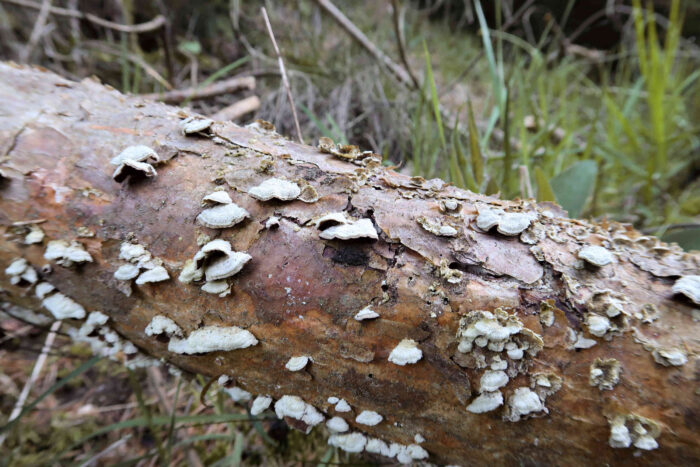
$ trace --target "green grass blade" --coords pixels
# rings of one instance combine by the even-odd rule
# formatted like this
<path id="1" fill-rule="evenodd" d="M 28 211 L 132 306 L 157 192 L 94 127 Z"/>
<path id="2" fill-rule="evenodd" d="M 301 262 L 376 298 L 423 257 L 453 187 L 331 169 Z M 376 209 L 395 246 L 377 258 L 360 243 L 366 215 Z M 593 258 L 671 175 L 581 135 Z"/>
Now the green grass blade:
<path id="1" fill-rule="evenodd" d="M 200 89 L 207 86 L 222 77 L 244 64 L 250 61 L 250 56 L 245 56 L 225 66 L 218 70 L 208 77 L 198 85 L 196 89 Z M 191 102 L 191 98 L 187 98 L 183 103 L 183 106 L 187 106 Z"/>
<path id="2" fill-rule="evenodd" d="M 335 451 L 335 447 L 329 447 L 324 454 L 317 465 L 317 467 L 323 467 L 328 466 Z"/>
<path id="3" fill-rule="evenodd" d="M 478 132 L 470 100 L 467 104 L 468 110 L 468 123 L 470 147 L 470 151 L 472 170 L 478 192 L 481 191 L 484 179 L 484 162 L 479 142 Z"/>
<path id="4" fill-rule="evenodd" d="M 537 201 L 547 201 L 556 202 L 556 198 L 551 186 L 543 170 L 539 166 L 535 166 L 535 177 L 537 184 L 538 188 L 537 195 Z"/>
<path id="5" fill-rule="evenodd" d="M 5 425 L 0 428 L 0 432 L 8 431 L 18 424 L 23 417 L 37 406 L 42 401 L 57 390 L 69 383 L 71 380 L 85 372 L 94 366 L 94 365 L 103 358 L 99 356 L 95 356 L 83 363 L 63 378 L 55 383 L 28 405 L 23 408 L 23 409 L 17 417 Z"/>
<path id="6" fill-rule="evenodd" d="M 423 42 L 425 62 L 426 64 L 426 79 L 429 86 L 432 105 L 434 116 L 438 129 L 439 135 L 443 150 L 447 151 L 447 147 L 439 105 L 439 100 L 434 78 L 430 57 L 426 43 Z"/>

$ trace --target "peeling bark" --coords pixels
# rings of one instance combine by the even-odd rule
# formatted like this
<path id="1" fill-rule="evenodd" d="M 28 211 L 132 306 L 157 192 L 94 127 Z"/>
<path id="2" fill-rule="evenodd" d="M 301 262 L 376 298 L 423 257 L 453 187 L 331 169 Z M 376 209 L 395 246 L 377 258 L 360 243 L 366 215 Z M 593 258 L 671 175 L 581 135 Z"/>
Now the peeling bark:
<path id="1" fill-rule="evenodd" d="M 700 258 L 615 222 L 592 223 L 570 219 L 556 206 L 524 201 L 505 201 L 455 188 L 439 180 L 409 178 L 382 167 L 376 156 L 346 148 L 324 152 L 286 140 L 262 123 L 246 129 L 217 121 L 201 134 L 183 136 L 178 123 L 189 115 L 183 110 L 121 94 L 94 81 L 71 82 L 44 71 L 4 63 L 0 67 L 0 225 L 0 264 L 4 270 L 23 257 L 34 275 L 20 262 L 0 277 L 5 311 L 32 310 L 48 314 L 38 296 L 64 296 L 73 303 L 55 299 L 69 317 L 100 310 L 87 320 L 65 319 L 82 330 L 75 335 L 107 339 L 94 331 L 104 325 L 144 353 L 192 372 L 221 377 L 256 396 L 272 396 L 275 411 L 305 430 L 324 419 L 343 417 L 357 435 L 332 437 L 330 442 L 343 448 L 397 455 L 400 462 L 422 458 L 420 444 L 433 462 L 481 465 L 495 461 L 503 465 L 620 463 L 692 465 L 700 462 L 698 380 L 698 305 L 671 290 L 676 279 L 699 274 Z M 195 267 L 206 268 L 225 252 L 191 262 L 202 245 L 219 238 L 252 258 L 234 275 L 207 286 L 218 293 L 203 292 Z M 230 228 L 213 229 L 197 224 L 202 198 L 219 188 L 250 215 Z M 131 145 L 147 145 L 157 152 L 156 176 L 115 181 L 109 160 Z M 259 201 L 247 192 L 272 177 L 297 183 L 301 199 Z M 476 217 L 489 211 L 527 214 L 529 227 L 518 235 L 500 225 L 486 232 L 477 226 Z M 378 239 L 369 238 L 358 223 L 344 232 L 360 232 L 360 238 L 324 240 L 320 231 L 369 218 Z M 598 267 L 577 257 L 580 249 L 595 244 L 612 253 L 612 263 Z M 63 240 L 62 264 L 43 258 L 48 241 Z M 293 372 L 285 367 L 292 357 L 309 357 L 308 364 Z M 113 352 L 128 363 L 135 358 L 129 343 Z M 123 250 L 124 242 L 143 246 L 151 256 Z M 380 316 L 369 319 L 353 318 L 367 307 Z M 146 270 L 157 282 L 133 281 Z M 351 406 L 350 412 L 338 412 L 340 398 Z M 342 212 L 325 220 L 317 228 L 315 219 Z"/>

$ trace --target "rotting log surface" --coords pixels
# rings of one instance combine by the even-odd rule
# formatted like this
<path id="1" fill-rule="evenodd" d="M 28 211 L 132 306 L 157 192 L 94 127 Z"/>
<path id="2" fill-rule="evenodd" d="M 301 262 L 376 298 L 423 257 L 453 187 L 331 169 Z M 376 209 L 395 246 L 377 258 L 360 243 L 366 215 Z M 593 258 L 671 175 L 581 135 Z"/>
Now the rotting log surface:
<path id="1" fill-rule="evenodd" d="M 685 254 L 617 223 L 594 224 L 566 218 L 556 207 L 476 195 L 435 180 L 412 179 L 370 162 L 365 168 L 285 139 L 272 132 L 253 131 L 228 123 L 214 123 L 211 136 L 184 137 L 178 129 L 183 110 L 125 95 L 92 81 L 71 82 L 44 71 L 0 63 L 0 169 L 0 220 L 4 234 L 0 242 L 0 265 L 4 270 L 15 258 L 24 257 L 46 281 L 90 311 L 100 310 L 109 315 L 112 328 L 147 353 L 189 371 L 215 377 L 225 373 L 251 394 L 297 395 L 326 414 L 343 416 L 355 432 L 408 445 L 419 432 L 432 462 L 483 465 L 490 463 L 513 465 L 650 464 L 697 465 L 700 461 L 700 421 L 697 306 L 670 290 L 677 276 L 698 274 L 698 254 Z M 176 279 L 186 260 L 193 258 L 202 235 L 229 240 L 236 251 L 247 251 L 253 258 L 232 280 L 232 293 L 222 299 Z M 187 334 L 204 325 L 239 326 L 253 333 L 260 343 L 246 349 L 190 355 L 170 353 L 166 341 L 145 335 L 144 329 L 156 314 L 172 318 Z M 474 345 L 472 351 L 458 351 L 460 318 L 499 308 L 513 315 L 528 329 L 515 344 L 542 339 L 543 349 L 513 360 L 507 352 Z M 121 242 L 137 241 L 163 260 L 171 280 L 135 287 L 127 298 L 112 275 L 124 261 L 118 259 Z M 128 145 L 151 145 L 163 160 L 156 178 L 115 182 L 108 161 Z M 221 185 L 251 217 L 230 229 L 213 230 L 196 225 L 201 199 Z M 311 219 L 336 210 L 374 222 L 379 240 L 323 240 Z M 258 201 L 247 194 L 248 189 L 271 177 L 307 181 L 321 196 L 315 203 Z M 537 219 L 520 239 L 478 229 L 473 218 L 487 206 L 531 213 Z M 500 388 L 505 404 L 482 414 L 465 410 L 479 394 L 481 377 L 498 355 L 507 365 L 508 384 Z M 610 425 L 619 416 L 628 416 L 628 430 L 635 431 L 635 416 L 647 418 L 642 426 L 659 428 L 657 450 L 609 447 Z M 563 385 L 543 401 L 546 408 L 514 420 L 509 405 L 517 388 L 530 387 L 537 374 Z M 95 260 L 78 267 L 53 266 L 51 273 L 41 270 L 47 240 L 78 240 Z M 620 381 L 609 391 L 589 384 L 590 367 L 597 358 L 620 361 Z M 13 284 L 0 273 L 1 299 L 36 311 L 42 308 L 31 287 Z M 576 255 L 582 245 L 602 245 L 614 252 L 614 263 L 600 268 L 582 267 Z M 391 350 L 404 338 L 416 340 L 423 356 L 417 363 L 399 366 L 387 361 Z M 43 218 L 44 244 L 24 245 L 11 223 Z M 591 336 L 588 322 L 611 303 L 621 305 L 622 314 L 608 320 L 613 328 L 602 337 Z M 416 220 L 421 217 L 457 226 L 457 237 L 439 237 L 427 231 Z M 680 349 L 688 362 L 679 366 L 658 364 L 658 350 Z M 363 410 L 375 410 L 385 418 L 376 427 L 357 424 L 353 418 Z M 284 367 L 290 356 L 312 356 L 313 362 L 304 370 L 292 373 Z M 336 413 L 326 398 L 342 397 L 353 407 L 351 413 Z M 381 317 L 359 322 L 352 316 L 369 304 Z M 455 213 L 440 211 L 439 202 L 452 199 L 461 204 Z M 574 350 L 576 335 L 596 341 L 592 348 Z M 280 218 L 279 228 L 265 229 L 265 221 L 274 214 Z"/>

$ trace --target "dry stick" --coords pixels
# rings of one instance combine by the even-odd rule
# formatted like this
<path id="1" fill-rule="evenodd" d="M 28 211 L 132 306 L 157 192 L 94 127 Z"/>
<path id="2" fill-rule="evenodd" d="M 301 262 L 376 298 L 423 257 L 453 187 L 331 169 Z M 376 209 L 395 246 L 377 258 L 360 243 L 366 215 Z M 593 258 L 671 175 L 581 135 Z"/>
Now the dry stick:
<path id="1" fill-rule="evenodd" d="M 129 60 L 143 68 L 145 72 L 167 89 L 171 91 L 174 87 L 151 66 L 147 63 L 139 56 L 127 51 L 126 56 Z M 97 41 L 86 41 L 86 46 L 102 51 L 102 52 L 119 56 L 124 53 L 120 50 L 112 47 L 104 43 Z"/>
<path id="2" fill-rule="evenodd" d="M 211 116 L 212 120 L 223 121 L 234 121 L 247 114 L 258 110 L 261 104 L 260 99 L 254 95 L 236 102 L 220 110 Z"/>
<path id="3" fill-rule="evenodd" d="M 400 8 L 399 0 L 392 0 L 392 4 L 395 34 L 400 57 L 407 73 L 411 79 L 414 88 L 418 89 L 420 85 L 410 66 L 405 49 L 402 22 L 403 24 Z"/>
<path id="4" fill-rule="evenodd" d="M 328 0 L 315 0 L 326 12 L 330 14 L 337 23 L 353 38 L 358 42 L 372 55 L 381 63 L 382 63 L 395 75 L 400 82 L 410 88 L 414 88 L 414 84 L 408 72 L 393 61 L 385 54 L 359 29 L 332 3 Z"/>
<path id="5" fill-rule="evenodd" d="M 520 188 L 521 196 L 524 198 L 534 198 L 534 194 L 530 180 L 529 171 L 527 166 L 521 165 L 519 168 Z"/>
<path id="6" fill-rule="evenodd" d="M 269 34 L 276 54 L 278 59 L 278 62 L 283 82 L 291 108 L 295 124 L 298 139 L 301 144 L 304 144 L 298 119 L 293 99 L 284 64 L 277 44 L 274 35 L 265 7 L 262 7 L 261 9 L 266 25 Z"/>
<path id="7" fill-rule="evenodd" d="M 102 19 L 92 14 L 64 8 L 49 6 L 48 11 L 53 15 L 84 19 L 95 24 L 122 32 L 131 33 L 140 33 L 147 32 L 158 29 L 166 23 L 165 16 L 159 15 L 144 23 L 132 25 L 125 25 Z M 42 10 L 43 4 L 27 0 L 0 0 L 3 2 L 34 9 Z"/>
<path id="8" fill-rule="evenodd" d="M 34 25 L 28 42 L 20 54 L 20 62 L 28 62 L 33 50 L 40 38 L 47 21 L 51 4 L 51 0 L 43 0 L 42 4 L 41 4 L 39 13 Z"/>
<path id="9" fill-rule="evenodd" d="M 140 96 L 148 99 L 157 100 L 169 103 L 179 103 L 188 100 L 194 100 L 206 98 L 229 93 L 242 89 L 255 90 L 256 82 L 254 77 L 246 76 L 244 77 L 236 77 L 220 81 L 201 88 L 197 86 L 191 87 L 186 89 L 176 90 L 160 93 L 141 94 Z"/>
<path id="10" fill-rule="evenodd" d="M 53 344 L 57 333 L 61 325 L 62 321 L 55 321 L 52 325 L 46 339 L 40 355 L 36 361 L 30 377 L 25 384 L 19 397 L 8 420 L 8 423 L 15 419 L 21 412 L 31 389 L 34 385 L 40 374 L 46 361 L 48 353 Z M 0 447 L 4 443 L 7 433 L 3 433 L 0 437 Z"/>

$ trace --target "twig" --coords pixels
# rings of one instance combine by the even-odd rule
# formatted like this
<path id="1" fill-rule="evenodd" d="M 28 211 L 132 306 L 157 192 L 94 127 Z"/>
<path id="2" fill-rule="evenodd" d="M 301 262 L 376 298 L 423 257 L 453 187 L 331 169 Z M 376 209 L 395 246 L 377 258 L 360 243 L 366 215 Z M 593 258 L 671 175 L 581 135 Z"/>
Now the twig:
<path id="1" fill-rule="evenodd" d="M 125 25 L 109 21 L 98 17 L 92 14 L 74 10 L 57 7 L 49 6 L 48 10 L 52 15 L 72 17 L 85 20 L 104 27 L 122 32 L 131 33 L 142 33 L 152 31 L 158 29 L 166 23 L 165 16 L 159 15 L 144 23 L 132 25 Z M 34 9 L 42 10 L 43 4 L 27 0 L 0 0 L 0 1 Z"/>
<path id="2" fill-rule="evenodd" d="M 128 52 L 126 55 L 129 60 L 143 68 L 145 72 L 158 82 L 164 87 L 169 90 L 173 89 L 172 85 L 153 68 L 140 57 L 132 53 Z M 103 52 L 119 56 L 123 54 L 122 51 L 109 46 L 107 44 L 97 41 L 87 41 L 86 45 Z"/>
<path id="3" fill-rule="evenodd" d="M 304 144 L 298 119 L 293 99 L 284 64 L 277 44 L 274 35 L 265 7 L 261 7 L 261 9 L 266 25 L 269 34 L 276 54 L 277 55 L 279 67 L 283 82 L 291 108 L 297 133 L 297 136 L 300 143 Z"/>
<path id="4" fill-rule="evenodd" d="M 42 370 L 47 358 L 47 355 L 55 339 L 57 333 L 61 325 L 62 321 L 55 321 L 52 325 L 49 333 L 46 338 L 41 354 L 37 359 L 29 379 L 28 379 L 23 388 L 10 416 L 7 421 L 8 423 L 15 419 L 21 412 L 31 389 L 36 382 Z M 3 433 L 0 437 L 0 447 L 4 443 L 7 433 Z"/>
<path id="5" fill-rule="evenodd" d="M 212 120 L 225 121 L 234 121 L 246 114 L 253 112 L 259 109 L 261 103 L 259 98 L 254 95 L 238 101 L 220 110 L 211 116 Z"/>
<path id="6" fill-rule="evenodd" d="M 392 0 L 392 4 L 395 34 L 400 57 L 406 71 L 412 81 L 414 88 L 418 89 L 420 85 L 410 66 L 405 49 L 405 42 L 402 25 L 403 21 L 400 5 L 398 0 Z"/>
<path id="7" fill-rule="evenodd" d="M 330 14 L 337 23 L 354 39 L 358 42 L 372 55 L 381 63 L 383 63 L 395 76 L 400 82 L 410 88 L 414 88 L 414 84 L 408 72 L 402 67 L 394 62 L 373 43 L 370 41 L 368 37 L 349 20 L 335 5 L 328 0 L 315 0 L 326 12 Z"/>
<path id="8" fill-rule="evenodd" d="M 31 56 L 33 50 L 40 38 L 47 21 L 51 6 L 51 0 L 43 0 L 40 6 L 40 10 L 34 25 L 28 42 L 20 54 L 20 62 L 28 62 Z"/>
<path id="9" fill-rule="evenodd" d="M 80 467 L 86 467 L 90 466 L 95 465 L 98 460 L 113 451 L 117 449 L 127 442 L 132 436 L 131 434 L 127 434 L 108 446 L 108 447 L 91 457 L 91 458 L 80 464 Z"/>
<path id="10" fill-rule="evenodd" d="M 521 165 L 519 168 L 520 188 L 521 196 L 524 198 L 534 198 L 534 194 L 532 186 L 530 180 L 529 171 L 527 166 Z"/>
<path id="11" fill-rule="evenodd" d="M 255 90 L 256 82 L 254 77 L 246 76 L 244 77 L 236 77 L 220 81 L 201 88 L 196 86 L 180 90 L 176 90 L 160 93 L 141 94 L 140 96 L 147 99 L 157 100 L 169 103 L 179 103 L 188 100 L 194 100 L 206 98 L 229 93 L 242 89 Z"/>

